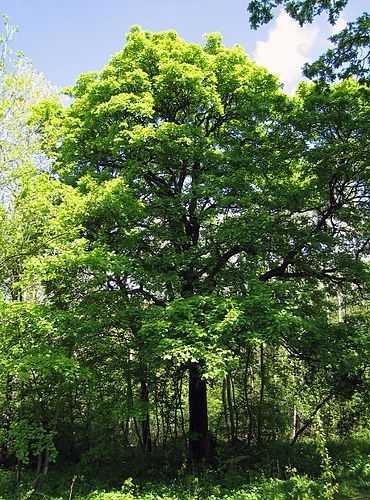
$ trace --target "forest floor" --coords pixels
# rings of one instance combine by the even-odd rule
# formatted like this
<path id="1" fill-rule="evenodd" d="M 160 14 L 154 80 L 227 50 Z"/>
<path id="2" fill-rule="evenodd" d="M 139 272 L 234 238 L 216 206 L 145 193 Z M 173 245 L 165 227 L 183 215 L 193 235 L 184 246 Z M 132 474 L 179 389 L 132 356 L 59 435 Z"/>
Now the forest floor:
<path id="1" fill-rule="evenodd" d="M 342 440 L 328 443 L 331 465 L 325 467 L 313 440 L 306 439 L 292 447 L 285 444 L 275 442 L 260 448 L 246 448 L 240 445 L 236 450 L 226 446 L 219 450 L 218 464 L 211 468 L 195 470 L 180 464 L 183 457 L 174 451 L 159 451 L 149 459 L 138 454 L 126 456 L 126 460 L 114 460 L 110 462 L 100 457 L 94 461 L 93 454 L 78 464 L 52 465 L 40 492 L 31 490 L 35 472 L 31 469 L 24 471 L 20 486 L 15 488 L 15 469 L 0 469 L 0 500 L 135 500 L 185 500 L 189 499 L 258 500 L 283 500 L 287 499 L 308 500 L 324 499 L 359 500 L 370 500 L 370 431 Z"/>

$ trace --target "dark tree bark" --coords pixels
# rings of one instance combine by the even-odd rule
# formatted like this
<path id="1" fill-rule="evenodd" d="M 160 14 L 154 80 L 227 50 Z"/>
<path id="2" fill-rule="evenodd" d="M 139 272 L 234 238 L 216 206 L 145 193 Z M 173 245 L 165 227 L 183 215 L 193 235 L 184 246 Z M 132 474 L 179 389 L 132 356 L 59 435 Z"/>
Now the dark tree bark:
<path id="1" fill-rule="evenodd" d="M 207 392 L 206 381 L 201 379 L 198 363 L 192 363 L 189 369 L 189 456 L 190 461 L 194 463 L 200 463 L 207 460 L 210 456 L 210 439 L 208 427 Z"/>
<path id="2" fill-rule="evenodd" d="M 251 352 L 252 350 L 249 346 L 248 350 L 244 372 L 243 382 L 244 394 L 246 406 L 248 417 L 248 423 L 247 442 L 247 446 L 251 446 L 253 434 L 253 417 L 251 408 L 250 403 L 249 395 L 248 378 L 248 372 L 250 367 L 252 371 L 252 365 L 250 365 Z"/>
<path id="3" fill-rule="evenodd" d="M 142 437 L 143 449 L 144 453 L 147 454 L 151 453 L 152 449 L 152 445 L 150 427 L 150 420 L 149 411 L 147 410 L 145 415 L 141 422 Z M 149 402 L 149 396 L 148 385 L 145 379 L 141 378 L 141 398 L 148 406 Z"/>
<path id="4" fill-rule="evenodd" d="M 261 342 L 260 349 L 260 391 L 258 411 L 257 420 L 257 444 L 262 445 L 263 423 L 263 406 L 264 402 L 265 380 L 265 369 L 264 350 L 264 346 Z"/>

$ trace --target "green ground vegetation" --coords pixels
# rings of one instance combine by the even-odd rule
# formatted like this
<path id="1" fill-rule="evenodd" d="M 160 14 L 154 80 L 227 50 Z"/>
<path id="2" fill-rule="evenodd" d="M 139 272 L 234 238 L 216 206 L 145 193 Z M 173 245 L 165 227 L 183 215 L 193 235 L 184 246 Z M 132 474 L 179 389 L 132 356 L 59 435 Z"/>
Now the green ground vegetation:
<path id="1" fill-rule="evenodd" d="M 21 486 L 16 486 L 14 480 L 15 470 L 2 470 L 0 477 L 0 498 L 5 500 L 29 498 L 55 500 L 69 499 L 86 500 L 177 499 L 242 499 L 259 500 L 292 499 L 311 500 L 333 498 L 344 500 L 367 499 L 370 494 L 370 449 L 368 432 L 360 432 L 349 438 L 338 439 L 327 444 L 332 462 L 332 492 L 336 495 L 331 498 L 328 489 L 324 457 L 320 453 L 315 439 L 307 438 L 294 447 L 274 442 L 263 448 L 240 448 L 236 450 L 225 447 L 219 450 L 220 456 L 218 466 L 196 470 L 179 461 L 179 456 L 173 451 L 158 450 L 150 460 L 139 450 L 122 457 L 121 461 L 103 465 L 92 463 L 67 464 L 52 467 L 44 484 L 42 492 L 36 493 L 33 488 L 34 474 L 32 470 L 26 470 Z"/>

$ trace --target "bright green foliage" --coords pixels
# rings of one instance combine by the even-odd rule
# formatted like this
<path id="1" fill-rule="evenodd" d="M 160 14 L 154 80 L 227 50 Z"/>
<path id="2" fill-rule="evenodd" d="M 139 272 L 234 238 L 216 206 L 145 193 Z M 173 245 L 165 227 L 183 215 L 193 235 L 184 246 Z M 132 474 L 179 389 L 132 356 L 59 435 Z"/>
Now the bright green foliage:
<path id="1" fill-rule="evenodd" d="M 11 49 L 15 28 L 8 25 L 5 17 L 5 35 L 0 35 L 0 50 L 2 54 L 0 68 L 0 144 L 1 148 L 0 171 L 0 182 L 1 196 L 3 200 L 11 198 L 17 189 L 20 182 L 24 181 L 25 176 L 47 167 L 45 157 L 40 148 L 40 140 L 36 133 L 35 127 L 29 120 L 33 106 L 45 99 L 52 100 L 57 98 L 58 94 L 57 89 L 51 86 L 32 66 L 30 62 L 20 54 L 13 59 Z"/>
<path id="2" fill-rule="evenodd" d="M 112 278 L 113 287 L 122 286 L 129 297 L 138 294 L 158 307 L 159 321 L 168 322 L 161 334 L 175 347 L 168 336 L 172 320 L 176 322 L 179 342 L 178 362 L 205 361 L 207 350 L 223 359 L 225 355 L 224 342 L 212 350 L 222 337 L 222 330 L 229 328 L 227 304 L 218 306 L 216 298 L 209 300 L 206 295 L 223 288 L 231 258 L 243 252 L 254 256 L 262 246 L 260 220 L 264 218 L 269 225 L 269 213 L 258 215 L 254 212 L 263 207 L 258 185 L 264 184 L 262 168 L 264 148 L 268 148 L 269 137 L 279 132 L 281 113 L 288 107 L 287 98 L 279 91 L 276 79 L 250 62 L 239 47 L 229 51 L 222 47 L 220 39 L 211 34 L 204 49 L 181 41 L 174 32 L 155 34 L 140 31 L 134 28 L 128 36 L 129 43 L 121 53 L 115 56 L 101 74 L 81 77 L 72 93 L 76 100 L 66 112 L 62 124 L 64 128 L 59 171 L 69 180 L 72 174 L 79 189 L 92 191 L 96 208 L 87 212 L 86 235 L 93 245 L 107 245 L 117 263 L 117 272 Z M 98 190 L 107 191 L 112 182 L 124 193 L 122 183 L 126 184 L 127 199 L 122 198 L 116 206 L 105 194 L 100 206 Z M 151 312 L 148 325 L 141 330 L 144 337 L 155 333 Z M 197 341 L 193 322 L 199 313 L 199 337 Z M 208 313 L 198 311 L 203 302 Z M 211 330 L 215 331 L 213 345 L 209 335 Z M 92 180 L 104 184 L 97 189 Z M 181 314 L 187 323 L 180 325 Z M 159 320 L 163 312 L 167 319 Z"/>
<path id="3" fill-rule="evenodd" d="M 366 421 L 369 380 L 368 320 L 362 297 L 368 288 L 369 186 L 367 126 L 369 119 L 368 88 L 352 78 L 323 91 L 303 83 L 292 100 L 281 92 L 277 79 L 249 60 L 240 47 L 226 49 L 219 34 L 206 35 L 205 47 L 183 42 L 175 32 L 151 33 L 133 27 L 123 50 L 114 56 L 102 72 L 81 76 L 72 90 L 73 103 L 66 109 L 52 99 L 33 108 L 30 130 L 42 133 L 34 142 L 54 159 L 52 177 L 35 165 L 21 175 L 11 204 L 3 204 L 0 235 L 2 244 L 1 398 L 5 416 L 0 436 L 7 455 L 47 468 L 48 461 L 56 456 L 104 471 L 121 462 L 137 476 L 151 472 L 150 452 L 177 453 L 158 460 L 179 468 L 196 431 L 186 432 L 192 410 L 185 384 L 196 366 L 199 385 L 208 388 L 209 428 L 218 441 L 228 441 L 233 448 L 280 439 L 295 439 L 309 429 L 319 409 L 327 430 L 345 433 Z M 293 496 L 316 489 L 308 477 L 295 474 L 288 485 Z M 272 499 L 285 488 L 278 481 L 271 486 Z M 106 495 L 132 495 L 137 492 L 127 491 Z M 258 495 L 258 489 L 240 494 Z"/>
<path id="4" fill-rule="evenodd" d="M 30 269 L 35 256 L 49 248 L 56 239 L 60 240 L 65 228 L 57 222 L 56 209 L 60 202 L 64 189 L 60 184 L 49 181 L 45 175 L 40 175 L 27 181 L 27 187 L 20 187 L 10 210 L 7 206 L 2 223 L 2 236 L 8 244 L 2 248 L 3 264 L 1 279 L 2 298 L 0 303 L 1 317 L 0 327 L 1 347 L 1 367 L 0 378 L 3 398 L 1 402 L 5 416 L 3 422 L 7 445 L 22 462 L 28 463 L 30 450 L 35 456 L 45 450 L 49 450 L 51 459 L 55 459 L 56 452 L 53 440 L 60 407 L 60 399 L 66 386 L 75 380 L 79 371 L 78 363 L 72 359 L 69 350 L 69 343 L 60 327 L 60 320 L 44 301 L 44 294 L 39 284 L 27 279 L 25 273 Z"/>
<path id="5" fill-rule="evenodd" d="M 135 382 L 145 374 L 153 390 L 161 383 L 162 367 L 184 368 L 195 362 L 200 365 L 204 377 L 215 380 L 238 367 L 240 356 L 254 356 L 260 345 L 273 346 L 275 352 L 283 345 L 300 357 L 307 375 L 322 398 L 341 393 L 363 370 L 364 357 L 357 357 L 355 332 L 353 341 L 354 357 L 347 356 L 343 343 L 333 344 L 333 339 L 350 338 L 347 326 L 328 323 L 327 308 L 339 285 L 356 299 L 352 285 L 368 282 L 366 256 L 369 231 L 367 220 L 368 203 L 367 136 L 368 107 L 367 88 L 352 80 L 340 84 L 321 94 L 314 86 L 302 85 L 293 101 L 281 93 L 277 80 L 249 60 L 240 48 L 225 49 L 218 34 L 207 35 L 205 48 L 184 43 L 175 33 L 148 33 L 134 27 L 128 35 L 128 44 L 101 72 L 82 76 L 70 93 L 76 99 L 66 111 L 43 105 L 37 113 L 46 115 L 47 123 L 61 132 L 54 149 L 57 172 L 74 187 L 79 200 L 80 236 L 65 249 L 61 245 L 34 261 L 51 303 L 69 310 L 73 323 L 98 359 L 109 332 L 121 332 L 123 351 L 109 350 L 114 368 L 129 373 L 124 400 L 130 411 L 120 410 L 128 418 L 146 410 L 147 404 L 135 403 Z M 266 396 L 276 390 L 281 381 L 264 388 Z M 100 343 L 95 345 L 86 339 L 99 332 Z M 253 413 L 259 412 L 260 403 L 255 398 Z M 147 375 L 154 366 L 159 377 Z M 99 311 L 104 304 L 105 320 Z"/>
<path id="6" fill-rule="evenodd" d="M 20 462 L 28 463 L 31 451 L 35 456 L 47 451 L 51 460 L 56 458 L 56 449 L 53 443 L 60 395 L 65 380 L 73 378 L 78 367 L 60 347 L 54 348 L 56 326 L 50 310 L 42 301 L 42 292 L 39 285 L 23 279 L 27 259 L 44 251 L 56 236 L 56 224 L 51 222 L 55 216 L 56 200 L 61 198 L 64 188 L 61 184 L 50 181 L 47 174 L 42 172 L 48 167 L 34 125 L 29 122 L 33 106 L 45 98 L 57 98 L 57 92 L 32 67 L 20 54 L 13 62 L 9 45 L 15 30 L 8 26 L 5 18 L 6 36 L 0 40 L 3 57 L 0 72 L 0 192 L 1 196 L 0 219 L 0 333 L 1 367 L 0 374 L 1 396 L 1 444 L 3 456 L 13 453 Z"/>
<path id="7" fill-rule="evenodd" d="M 327 301 L 338 285 L 367 282 L 367 266 L 361 258 L 367 251 L 368 228 L 366 224 L 368 179 L 366 145 L 368 110 L 366 88 L 354 81 L 343 82 L 324 94 L 304 84 L 292 102 L 280 92 L 277 80 L 249 61 L 240 48 L 224 49 L 219 35 L 208 35 L 205 48 L 184 43 L 174 32 L 152 34 L 134 27 L 128 35 L 128 43 L 100 74 L 83 75 L 71 93 L 75 100 L 68 110 L 41 108 L 62 133 L 55 151 L 59 175 L 74 186 L 83 203 L 80 214 L 81 233 L 71 250 L 52 252 L 37 263 L 38 270 L 45 266 L 50 300 L 73 309 L 86 328 L 97 331 L 101 316 L 91 312 L 98 306 L 89 299 L 94 292 L 107 309 L 110 320 L 105 327 L 131 330 L 137 367 L 155 362 L 158 369 L 164 363 L 185 367 L 190 363 L 199 363 L 205 377 L 218 378 L 235 365 L 239 351 L 265 343 L 277 346 L 282 342 L 308 360 L 314 355 L 317 361 L 306 368 L 318 375 L 332 346 L 331 338 L 338 338 L 340 330 L 327 322 Z M 338 370 L 346 374 L 342 359 L 343 352 L 338 346 L 324 380 L 338 391 Z"/>
<path id="8" fill-rule="evenodd" d="M 324 430 L 319 416 L 317 416 L 315 422 L 318 427 L 318 432 L 316 436 L 316 440 L 317 450 L 320 456 L 322 461 L 321 465 L 322 471 L 321 478 L 324 483 L 324 497 L 330 500 L 334 500 L 334 496 L 338 489 L 338 485 L 334 483 L 336 479 L 333 471 L 332 462 L 328 450 L 326 446 Z"/>

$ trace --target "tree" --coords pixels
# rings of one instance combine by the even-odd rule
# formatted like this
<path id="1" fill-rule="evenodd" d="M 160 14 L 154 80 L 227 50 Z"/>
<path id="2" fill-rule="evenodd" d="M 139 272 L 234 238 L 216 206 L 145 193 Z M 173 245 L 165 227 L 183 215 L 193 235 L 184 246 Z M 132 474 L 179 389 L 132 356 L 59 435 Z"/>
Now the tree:
<path id="1" fill-rule="evenodd" d="M 368 227 L 364 222 L 367 211 L 368 177 L 364 153 L 367 109 L 366 88 L 353 81 L 338 85 L 328 96 L 316 93 L 315 88 L 303 85 L 294 101 L 281 92 L 276 78 L 249 60 L 240 47 L 225 49 L 218 34 L 207 35 L 205 48 L 179 40 L 175 32 L 151 33 L 133 27 L 124 50 L 114 56 L 102 72 L 82 76 L 70 92 L 75 101 L 65 110 L 44 104 L 39 112 L 58 125 L 54 151 L 58 176 L 92 201 L 81 220 L 81 233 L 87 249 L 109 259 L 109 267 L 102 271 L 99 289 L 127 303 L 127 317 L 135 318 L 131 326 L 135 341 L 133 351 L 141 366 L 170 363 L 189 372 L 189 458 L 198 463 L 212 455 L 208 425 L 207 381 L 231 369 L 242 346 L 261 345 L 261 373 L 264 355 L 263 343 L 271 343 L 298 320 L 286 313 L 285 296 L 306 282 L 313 294 L 321 284 L 362 283 L 368 278 L 363 257 L 368 251 Z M 82 285 L 93 283 L 95 272 L 91 260 Z M 259 405 L 263 405 L 264 393 L 262 388 Z"/>
<path id="2" fill-rule="evenodd" d="M 34 106 L 45 99 L 59 101 L 59 93 L 34 69 L 29 61 L 20 54 L 13 58 L 11 49 L 15 28 L 8 25 L 8 20 L 5 15 L 5 35 L 0 37 L 1 62 L 0 67 L 0 233 L 0 303 L 1 315 L 0 330 L 2 359 L 0 375 L 2 397 L 1 444 L 1 461 L 11 460 L 15 456 L 18 460 L 17 476 L 19 481 L 22 463 L 27 462 L 31 451 L 39 457 L 39 473 L 47 471 L 49 460 L 55 458 L 53 438 L 56 416 L 54 411 L 57 407 L 58 391 L 53 391 L 49 383 L 51 378 L 58 379 L 63 365 L 67 372 L 74 364 L 60 353 L 51 355 L 55 325 L 47 305 L 43 304 L 39 285 L 24 281 L 26 261 L 44 250 L 56 236 L 57 228 L 46 227 L 55 214 L 55 199 L 63 198 L 64 186 L 51 180 L 47 172 L 49 163 L 41 148 L 40 138 L 30 118 Z"/>
<path id="3" fill-rule="evenodd" d="M 129 42 L 125 49 L 113 59 L 101 75 L 82 76 L 71 94 L 77 99 L 65 115 L 63 145 L 59 159 L 64 177 L 74 181 L 88 174 L 101 182 L 112 177 L 122 178 L 130 195 L 141 202 L 140 212 L 131 223 L 131 230 L 124 233 L 120 225 L 114 228 L 108 223 L 99 228 L 95 222 L 93 240 L 105 240 L 116 254 L 126 256 L 126 262 L 116 283 L 129 296 L 140 294 L 143 299 L 160 308 L 183 303 L 203 323 L 203 308 L 212 309 L 200 296 L 216 293 L 217 285 L 216 277 L 227 265 L 230 259 L 242 251 L 254 253 L 249 236 L 241 238 L 236 229 L 238 221 L 233 215 L 233 199 L 248 206 L 248 200 L 256 197 L 253 174 L 244 181 L 233 149 L 239 150 L 245 144 L 253 148 L 253 156 L 259 153 L 252 145 L 267 142 L 267 129 L 277 127 L 279 109 L 285 109 L 286 98 L 279 92 L 277 80 L 249 61 L 240 48 L 225 50 L 218 35 L 209 35 L 205 49 L 186 44 L 173 32 L 153 34 L 133 28 L 128 36 Z M 189 322 L 185 321 L 181 326 L 178 358 L 189 367 L 190 378 L 189 387 L 191 455 L 196 462 L 210 454 L 207 417 L 205 365 L 209 348 L 206 335 L 199 329 L 199 338 Z M 250 191 L 240 190 L 240 182 L 248 183 Z M 222 360 L 223 350 L 219 349 L 218 356 Z M 229 184 L 224 185 L 225 176 L 229 177 Z M 148 327 L 140 330 L 145 336 Z M 256 156 L 249 161 L 258 162 Z"/>
<path id="4" fill-rule="evenodd" d="M 304 73 L 307 77 L 319 82 L 333 82 L 337 78 L 342 79 L 352 76 L 358 78 L 362 81 L 367 81 L 369 77 L 370 43 L 370 15 L 365 12 L 355 21 L 351 22 L 340 32 L 328 38 L 335 46 L 330 49 L 312 64 L 305 64 Z M 329 24 L 334 25 L 344 7 L 348 4 L 348 0 L 273 0 L 254 0 L 249 2 L 248 7 L 250 14 L 250 22 L 253 29 L 255 29 L 271 20 L 274 16 L 273 9 L 281 5 L 287 13 L 301 25 L 312 22 L 314 17 L 324 12 L 327 13 Z"/>

